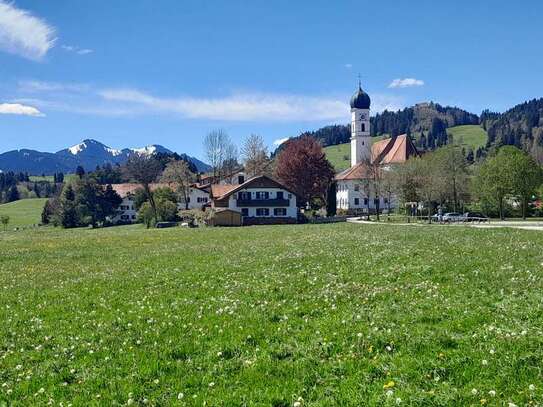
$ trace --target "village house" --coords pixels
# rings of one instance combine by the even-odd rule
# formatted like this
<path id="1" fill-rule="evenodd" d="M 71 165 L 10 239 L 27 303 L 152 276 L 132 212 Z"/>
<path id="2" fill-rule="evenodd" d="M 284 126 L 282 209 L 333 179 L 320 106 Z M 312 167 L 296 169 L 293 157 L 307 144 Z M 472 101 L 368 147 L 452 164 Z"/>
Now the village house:
<path id="1" fill-rule="evenodd" d="M 409 135 L 405 134 L 382 140 L 372 144 L 370 132 L 370 106 L 371 102 L 369 96 L 364 92 L 359 83 L 359 88 L 350 100 L 351 112 L 351 167 L 336 175 L 336 205 L 338 210 L 342 210 L 353 213 L 375 212 L 379 207 L 379 211 L 385 211 L 389 208 L 393 210 L 397 205 L 396 197 L 381 190 L 378 195 L 372 187 L 372 180 L 382 177 L 383 173 L 390 170 L 391 166 L 406 162 L 409 158 L 420 155 Z M 381 172 L 376 177 L 377 171 Z"/>
<path id="2" fill-rule="evenodd" d="M 137 210 L 135 206 L 134 197 L 137 190 L 142 188 L 140 184 L 134 183 L 125 183 L 123 184 L 113 184 L 112 187 L 119 195 L 122 199 L 122 201 L 115 216 L 110 219 L 112 223 L 132 223 L 137 221 Z M 204 186 L 197 184 L 191 185 L 188 200 L 188 209 L 203 209 L 205 206 L 210 204 L 210 186 Z M 170 185 L 157 183 L 150 185 L 152 191 L 161 187 L 173 187 Z M 177 205 L 179 210 L 187 209 L 184 201 L 180 201 Z"/>
<path id="3" fill-rule="evenodd" d="M 215 184 L 211 186 L 211 190 L 212 208 L 219 213 L 227 209 L 241 214 L 243 225 L 268 224 L 279 224 L 296 223 L 298 214 L 296 195 L 278 182 L 266 176 L 258 176 L 250 179 L 239 185 L 227 185 Z"/>

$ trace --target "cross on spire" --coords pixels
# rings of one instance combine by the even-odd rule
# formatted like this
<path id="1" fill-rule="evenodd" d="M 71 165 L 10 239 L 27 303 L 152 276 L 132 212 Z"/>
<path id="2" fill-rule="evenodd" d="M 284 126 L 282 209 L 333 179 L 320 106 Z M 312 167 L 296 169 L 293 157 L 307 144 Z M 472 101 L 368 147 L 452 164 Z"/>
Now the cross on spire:
<path id="1" fill-rule="evenodd" d="M 361 77 L 360 72 L 358 75 L 358 79 L 359 89 L 361 89 Z"/>

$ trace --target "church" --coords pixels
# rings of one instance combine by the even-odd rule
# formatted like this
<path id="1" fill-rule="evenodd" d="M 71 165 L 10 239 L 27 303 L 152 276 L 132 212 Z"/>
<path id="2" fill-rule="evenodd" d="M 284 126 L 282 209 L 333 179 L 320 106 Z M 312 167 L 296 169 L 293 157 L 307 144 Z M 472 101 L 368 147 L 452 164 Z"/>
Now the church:
<path id="1" fill-rule="evenodd" d="M 373 143 L 370 133 L 370 109 L 371 101 L 369 95 L 363 91 L 360 82 L 358 89 L 352 97 L 350 102 L 351 112 L 351 167 L 336 175 L 336 195 L 337 209 L 355 214 L 369 212 L 384 211 L 397 207 L 397 200 L 393 195 L 385 193 L 383 188 L 376 188 L 372 181 L 373 177 L 372 172 L 377 171 L 388 171 L 392 165 L 404 163 L 409 158 L 420 155 L 410 137 L 406 134 L 396 136 Z"/>

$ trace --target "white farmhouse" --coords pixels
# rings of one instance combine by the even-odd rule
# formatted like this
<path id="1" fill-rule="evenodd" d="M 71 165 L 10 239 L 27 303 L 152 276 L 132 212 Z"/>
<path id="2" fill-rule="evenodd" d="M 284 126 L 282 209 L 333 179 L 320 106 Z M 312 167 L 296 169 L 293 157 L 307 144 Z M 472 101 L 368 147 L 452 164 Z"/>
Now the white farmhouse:
<path id="1" fill-rule="evenodd" d="M 256 176 L 239 185 L 225 185 L 215 184 L 211 186 L 212 208 L 216 209 L 227 208 L 232 211 L 241 213 L 243 225 L 268 224 L 277 224 L 296 223 L 298 212 L 295 193 L 289 190 L 278 182 L 266 176 Z"/>
<path id="2" fill-rule="evenodd" d="M 375 179 L 374 173 L 378 171 L 382 173 L 389 170 L 391 165 L 403 163 L 411 157 L 420 155 L 410 137 L 406 134 L 382 140 L 372 144 L 370 132 L 370 97 L 364 92 L 359 84 L 358 90 L 352 97 L 350 102 L 351 110 L 351 167 L 335 176 L 337 209 L 353 213 L 375 212 L 379 207 L 379 211 L 397 206 L 396 198 L 381 191 L 378 195 L 372 187 L 372 179 Z"/>

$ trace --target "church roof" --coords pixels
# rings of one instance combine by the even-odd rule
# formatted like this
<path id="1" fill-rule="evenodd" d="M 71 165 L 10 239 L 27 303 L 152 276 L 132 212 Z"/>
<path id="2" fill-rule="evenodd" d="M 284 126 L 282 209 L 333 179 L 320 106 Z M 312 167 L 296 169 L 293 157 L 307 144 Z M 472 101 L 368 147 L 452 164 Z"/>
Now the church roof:
<path id="1" fill-rule="evenodd" d="M 411 157 L 420 155 L 412 141 L 408 135 L 404 134 L 399 136 L 385 139 L 376 142 L 372 145 L 371 150 L 372 162 L 381 165 L 404 163 Z M 338 180 L 352 180 L 368 178 L 370 173 L 366 162 L 361 162 L 338 174 L 335 179 Z"/>

